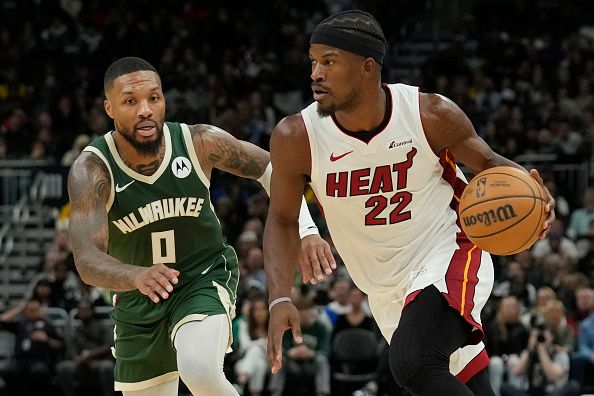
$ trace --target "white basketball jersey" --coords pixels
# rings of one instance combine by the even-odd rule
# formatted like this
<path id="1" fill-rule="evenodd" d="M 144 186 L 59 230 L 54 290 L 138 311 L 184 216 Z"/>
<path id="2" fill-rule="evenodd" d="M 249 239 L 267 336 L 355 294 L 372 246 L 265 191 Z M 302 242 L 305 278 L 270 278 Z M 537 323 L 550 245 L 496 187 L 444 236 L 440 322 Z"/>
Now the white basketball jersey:
<path id="1" fill-rule="evenodd" d="M 467 181 L 449 153 L 445 150 L 439 157 L 434 154 L 426 139 L 421 123 L 418 88 L 401 84 L 388 85 L 392 101 L 391 115 L 385 128 L 368 143 L 345 134 L 331 117 L 319 117 L 315 101 L 301 112 L 308 133 L 312 160 L 311 167 L 311 185 L 321 205 L 334 243 L 355 283 L 367 294 L 389 293 L 408 286 L 420 272 L 432 270 L 426 266 L 428 262 L 438 257 L 443 258 L 446 270 L 453 251 L 457 249 L 456 236 L 461 231 L 457 224 L 455 189 L 458 198 Z M 443 278 L 445 270 L 441 269 L 435 275 L 427 274 L 429 278 Z"/>

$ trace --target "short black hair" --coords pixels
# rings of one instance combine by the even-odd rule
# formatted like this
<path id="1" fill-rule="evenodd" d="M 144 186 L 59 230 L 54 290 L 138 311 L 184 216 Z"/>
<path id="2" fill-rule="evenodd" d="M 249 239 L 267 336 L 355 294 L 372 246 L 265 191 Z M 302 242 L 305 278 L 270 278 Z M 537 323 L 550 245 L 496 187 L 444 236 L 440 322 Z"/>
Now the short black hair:
<path id="1" fill-rule="evenodd" d="M 124 57 L 113 62 L 106 71 L 104 77 L 104 90 L 106 94 L 115 79 L 123 75 L 139 71 L 152 71 L 158 75 L 157 69 L 147 61 L 138 57 Z"/>
<path id="2" fill-rule="evenodd" d="M 380 41 L 387 46 L 387 42 L 382 29 L 378 21 L 370 13 L 360 10 L 348 10 L 334 14 L 321 21 L 318 26 L 323 26 L 347 31 L 353 34 Z"/>

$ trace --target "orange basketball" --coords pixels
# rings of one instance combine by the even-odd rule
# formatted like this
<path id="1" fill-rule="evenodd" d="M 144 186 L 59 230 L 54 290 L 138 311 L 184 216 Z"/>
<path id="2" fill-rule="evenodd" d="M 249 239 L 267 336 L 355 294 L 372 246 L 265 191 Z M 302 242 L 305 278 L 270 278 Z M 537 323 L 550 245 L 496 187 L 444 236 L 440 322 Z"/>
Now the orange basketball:
<path id="1" fill-rule="evenodd" d="M 466 187 L 462 194 L 459 204 L 459 214 L 461 227 L 471 241 L 481 249 L 497 255 L 511 255 L 530 248 L 536 241 L 543 230 L 543 223 L 547 217 L 545 207 L 548 201 L 543 190 L 538 182 L 527 172 L 513 167 L 501 166 L 488 169 L 475 176 Z"/>

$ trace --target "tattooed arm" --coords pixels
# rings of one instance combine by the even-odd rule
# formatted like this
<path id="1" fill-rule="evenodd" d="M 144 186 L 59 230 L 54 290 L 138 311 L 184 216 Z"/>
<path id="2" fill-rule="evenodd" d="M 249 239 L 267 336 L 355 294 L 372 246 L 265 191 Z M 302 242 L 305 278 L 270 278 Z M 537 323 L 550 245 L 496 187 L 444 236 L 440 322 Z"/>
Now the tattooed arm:
<path id="1" fill-rule="evenodd" d="M 142 267 L 123 263 L 115 258 L 107 254 L 108 236 L 108 219 L 105 206 L 109 197 L 111 189 L 109 172 L 102 160 L 95 154 L 88 152 L 83 152 L 74 163 L 71 168 L 68 180 L 68 189 L 71 206 L 71 212 L 69 222 L 69 232 L 76 266 L 82 278 L 86 283 L 96 286 L 108 288 L 115 291 L 126 291 L 136 289 L 149 296 L 155 302 L 159 301 L 158 293 L 163 299 L 168 297 L 167 291 L 172 292 L 171 283 L 177 283 L 178 271 L 170 269 L 161 264 L 150 267 Z"/>
<path id="2" fill-rule="evenodd" d="M 204 172 L 209 179 L 213 168 L 217 168 L 241 177 L 253 179 L 257 179 L 262 176 L 266 168 L 270 162 L 270 156 L 268 152 L 251 143 L 237 139 L 227 132 L 215 126 L 204 124 L 198 124 L 189 126 L 197 156 Z"/>

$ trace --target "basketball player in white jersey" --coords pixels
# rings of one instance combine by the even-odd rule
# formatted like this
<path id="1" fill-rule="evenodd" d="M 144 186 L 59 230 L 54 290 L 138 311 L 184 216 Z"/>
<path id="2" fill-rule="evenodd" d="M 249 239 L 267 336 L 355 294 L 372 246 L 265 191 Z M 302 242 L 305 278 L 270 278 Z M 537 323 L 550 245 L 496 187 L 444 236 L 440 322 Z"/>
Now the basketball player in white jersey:
<path id="1" fill-rule="evenodd" d="M 499 165 L 521 167 L 492 151 L 477 135 L 470 121 L 454 103 L 440 95 L 420 93 L 417 87 L 400 84 L 388 85 L 381 84 L 381 68 L 387 43 L 378 22 L 369 14 L 359 11 L 346 11 L 327 18 L 316 27 L 310 40 L 311 77 L 315 103 L 296 114 L 283 119 L 273 130 L 270 147 L 273 166 L 271 201 L 264 237 L 265 263 L 270 293 L 269 358 L 273 373 L 282 368 L 281 342 L 284 331 L 290 327 L 297 342 L 301 339 L 298 314 L 289 297 L 299 246 L 297 221 L 301 196 L 308 179 L 320 203 L 334 243 L 356 285 L 367 294 L 374 317 L 390 345 L 390 365 L 396 381 L 416 395 L 493 395 L 486 373 L 488 358 L 484 349 L 480 312 L 489 297 L 493 283 L 493 266 L 490 256 L 471 243 L 460 229 L 456 212 L 457 202 L 466 182 L 455 161 L 459 160 L 475 173 Z M 324 273 L 331 274 L 330 263 L 323 257 L 309 257 L 309 263 L 318 260 L 319 264 L 303 268 L 306 277 L 323 279 Z M 554 201 L 547 190 L 549 216 L 543 230 L 543 238 L 553 217 Z M 530 174 L 543 185 L 536 169 Z"/>

